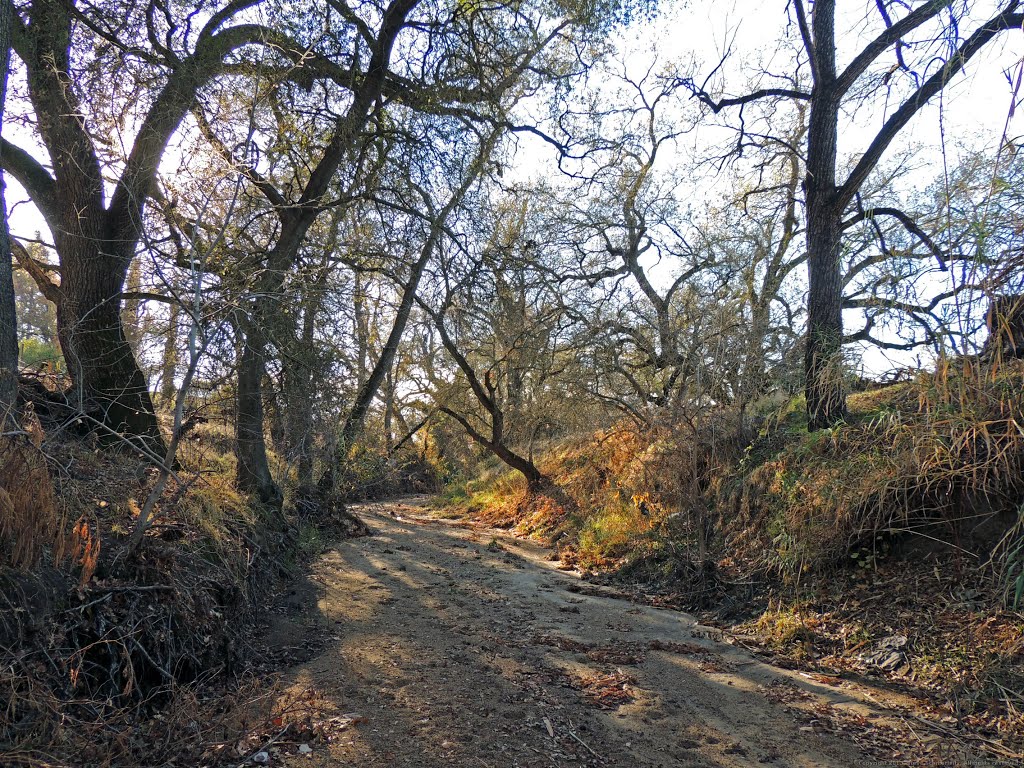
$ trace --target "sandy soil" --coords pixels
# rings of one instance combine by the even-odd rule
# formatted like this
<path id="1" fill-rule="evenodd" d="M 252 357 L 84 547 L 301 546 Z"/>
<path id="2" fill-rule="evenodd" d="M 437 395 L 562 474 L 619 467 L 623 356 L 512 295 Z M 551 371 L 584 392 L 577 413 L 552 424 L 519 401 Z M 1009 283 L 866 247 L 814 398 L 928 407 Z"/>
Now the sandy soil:
<path id="1" fill-rule="evenodd" d="M 322 767 L 479 766 L 775 766 L 816 768 L 884 765 L 886 756 L 862 741 L 882 762 L 867 755 L 854 740 L 865 732 L 881 728 L 890 717 L 864 689 L 847 682 L 771 668 L 682 613 L 635 605 L 562 570 L 546 548 L 499 532 L 434 518 L 418 498 L 353 507 L 376 535 L 339 544 L 316 562 L 311 579 L 316 588 L 313 600 L 277 628 L 278 641 L 301 647 L 304 633 L 319 631 L 323 647 L 288 673 L 292 695 L 311 691 L 338 727 L 311 745 L 311 753 L 275 755 L 275 765 Z"/>

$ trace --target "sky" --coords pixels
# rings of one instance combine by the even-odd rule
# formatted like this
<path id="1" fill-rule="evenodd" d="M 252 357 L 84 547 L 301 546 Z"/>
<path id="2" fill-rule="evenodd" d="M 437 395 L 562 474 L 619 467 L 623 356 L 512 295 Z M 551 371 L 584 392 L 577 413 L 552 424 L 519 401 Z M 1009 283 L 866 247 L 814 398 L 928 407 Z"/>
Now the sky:
<path id="1" fill-rule="evenodd" d="M 748 91 L 753 71 L 787 72 L 791 67 L 791 48 L 778 46 L 790 23 L 787 0 L 736 0 L 711 3 L 662 1 L 657 18 L 621 31 L 616 36 L 617 56 L 634 79 L 650 68 L 692 76 L 698 84 L 717 65 L 727 47 L 733 52 L 716 83 L 731 97 Z M 1020 112 L 1008 120 L 1014 93 L 1006 73 L 1015 79 L 1024 56 L 1024 31 L 1014 30 L 1002 34 L 967 64 L 966 68 L 904 128 L 891 150 L 915 145 L 914 172 L 906 176 L 898 193 L 909 193 L 932 184 L 943 172 L 943 165 L 955 166 L 957 154 L 964 146 L 988 148 L 996 164 L 996 150 L 1005 129 L 1009 138 L 1024 133 Z M 734 122 L 735 110 L 716 117 L 711 115 L 680 139 L 666 167 L 678 162 L 694 182 L 679 189 L 693 209 L 716 205 L 730 182 L 729 173 L 717 174 L 715 168 L 694 169 L 688 166 L 734 134 L 719 127 L 722 122 Z M 854 159 L 866 148 L 888 114 L 902 103 L 899 92 L 886 97 L 884 89 L 875 89 L 879 97 L 868 100 L 840 126 L 839 156 Z M 838 0 L 837 42 L 840 48 L 837 64 L 840 72 L 862 45 L 882 29 L 874 0 Z M 550 148 L 537 140 L 523 139 L 519 174 L 525 176 L 552 176 L 556 165 Z M 865 372 L 874 375 L 916 363 L 918 354 L 887 351 L 868 345 L 861 348 Z M 988 18 L 998 6 L 995 2 L 974 2 L 971 19 Z M 660 263 L 654 271 L 665 285 L 671 280 L 672 264 Z M 859 327 L 856 316 L 848 312 L 847 329 Z M 895 58 L 889 51 L 879 58 L 884 67 Z M 977 21 L 963 25 L 962 33 L 971 33 Z M 881 73 L 877 73 L 862 80 L 877 83 Z M 946 52 L 938 44 L 930 52 Z M 686 120 L 684 103 L 679 120 Z"/>
<path id="2" fill-rule="evenodd" d="M 787 0 L 714 2 L 661 0 L 658 14 L 652 19 L 615 32 L 615 42 L 628 71 L 635 76 L 656 62 L 656 68 L 691 74 L 699 81 L 717 63 L 728 42 L 732 45 L 733 57 L 723 70 L 727 94 L 744 93 L 750 73 L 755 67 L 784 72 L 790 54 L 777 45 L 788 24 Z M 921 144 L 921 169 L 907 181 L 909 185 L 931 183 L 942 166 L 942 147 L 949 149 L 965 138 L 978 145 L 994 147 L 1006 126 L 1013 93 L 1003 72 L 1012 71 L 1024 55 L 1024 30 L 1006 32 L 969 64 L 967 72 L 958 76 L 942 95 L 924 108 L 902 135 L 898 144 Z M 869 35 L 877 32 L 877 15 L 874 0 L 839 0 L 840 68 L 850 57 L 850 52 Z M 852 115 L 841 131 L 840 152 L 854 155 L 864 147 L 891 105 L 882 100 Z M 521 177 L 557 176 L 557 168 L 545 143 L 522 137 L 516 166 Z M 679 142 L 677 162 L 686 165 L 725 135 L 710 122 L 700 124 Z M 724 175 L 704 174 L 687 186 L 687 204 L 697 207 L 715 202 L 722 194 Z M 17 204 L 10 220 L 14 233 L 31 236 L 46 227 L 31 205 Z M 876 351 L 867 353 L 867 367 L 874 372 L 909 362 L 912 356 L 899 356 L 893 361 Z M 25 194 L 8 175 L 8 204 L 24 200 Z M 13 125 L 4 125 L 4 135 L 26 148 L 30 145 Z M 977 19 L 996 5 L 990 0 L 973 2 Z M 1019 113 L 1009 122 L 1009 137 L 1024 133 Z"/>

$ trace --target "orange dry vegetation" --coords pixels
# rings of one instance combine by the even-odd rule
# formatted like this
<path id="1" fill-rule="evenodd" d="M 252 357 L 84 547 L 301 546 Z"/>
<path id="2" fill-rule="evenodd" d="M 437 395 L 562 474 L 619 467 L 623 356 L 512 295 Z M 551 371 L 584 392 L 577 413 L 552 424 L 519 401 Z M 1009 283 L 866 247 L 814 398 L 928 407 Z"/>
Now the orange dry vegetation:
<path id="1" fill-rule="evenodd" d="M 43 434 L 35 415 L 30 411 L 25 415 L 24 428 L 28 435 L 0 436 L 0 564 L 24 570 L 32 568 L 48 547 L 54 547 L 59 560 L 65 546 L 62 521 L 55 504 L 52 484 L 45 457 L 40 449 Z"/>

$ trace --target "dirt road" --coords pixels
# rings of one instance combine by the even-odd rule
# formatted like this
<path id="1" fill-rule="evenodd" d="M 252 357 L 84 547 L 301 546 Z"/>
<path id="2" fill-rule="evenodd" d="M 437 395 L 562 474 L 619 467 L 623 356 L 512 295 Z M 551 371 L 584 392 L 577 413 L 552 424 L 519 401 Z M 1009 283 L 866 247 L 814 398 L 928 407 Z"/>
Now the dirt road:
<path id="1" fill-rule="evenodd" d="M 877 765 L 849 739 L 835 734 L 842 721 L 875 722 L 879 715 L 849 683 L 807 677 L 769 667 L 719 638 L 686 614 L 636 605 L 608 595 L 559 570 L 543 547 L 496 532 L 432 518 L 420 499 L 368 504 L 353 509 L 374 528 L 375 536 L 342 543 L 324 555 L 314 567 L 315 606 L 298 612 L 281 631 L 299 645 L 303 632 L 314 626 L 328 641 L 313 657 L 289 672 L 292 691 L 315 690 L 323 706 L 337 713 L 338 732 L 301 755 L 281 755 L 285 765 L 383 767 L 422 766 L 774 766 L 818 768 Z"/>

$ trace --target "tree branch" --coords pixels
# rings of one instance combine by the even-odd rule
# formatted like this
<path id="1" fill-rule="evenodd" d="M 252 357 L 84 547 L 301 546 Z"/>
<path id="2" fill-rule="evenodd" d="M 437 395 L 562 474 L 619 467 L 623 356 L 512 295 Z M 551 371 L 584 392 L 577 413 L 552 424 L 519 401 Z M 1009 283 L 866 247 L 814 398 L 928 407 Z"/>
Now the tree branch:
<path id="1" fill-rule="evenodd" d="M 26 271 L 36 284 L 40 292 L 51 303 L 57 304 L 62 300 L 63 296 L 60 285 L 52 280 L 44 266 L 35 260 L 22 243 L 11 237 L 12 252 L 21 267 Z"/>
<path id="2" fill-rule="evenodd" d="M 693 97 L 710 108 L 716 114 L 729 107 L 742 105 L 766 98 L 790 98 L 800 100 L 811 100 L 811 94 L 807 92 L 793 89 L 779 88 L 769 88 L 757 90 L 743 96 L 723 99 L 716 101 L 705 91 L 696 87 L 691 78 L 686 78 L 678 82 L 681 86 L 688 89 Z"/>
<path id="3" fill-rule="evenodd" d="M 800 33 L 808 58 L 812 72 L 813 81 L 817 82 L 819 78 L 817 63 L 816 47 L 807 21 L 806 12 L 804 7 L 803 0 L 792 0 L 797 18 Z"/>
<path id="4" fill-rule="evenodd" d="M 56 203 L 56 182 L 47 170 L 27 152 L 4 138 L 0 138 L 0 163 L 5 171 L 10 173 L 25 189 L 51 229 L 56 229 L 59 220 Z"/>
<path id="5" fill-rule="evenodd" d="M 151 194 L 158 166 L 168 142 L 190 109 L 197 91 L 224 67 L 224 57 L 231 52 L 246 45 L 264 42 L 268 32 L 263 26 L 247 24 L 230 28 L 215 35 L 200 38 L 194 53 L 173 72 L 144 119 L 135 142 L 112 197 L 108 215 L 112 234 L 121 242 L 134 244 L 141 225 L 141 212 L 144 202 Z"/>
<path id="6" fill-rule="evenodd" d="M 931 0 L 913 11 L 899 21 L 890 25 L 864 48 L 853 60 L 836 80 L 834 93 L 837 99 L 841 98 L 874 61 L 887 49 L 901 40 L 907 34 L 936 16 L 945 8 L 949 6 L 949 0 Z"/>
<path id="7" fill-rule="evenodd" d="M 192 111 L 200 131 L 206 139 L 222 157 L 260 191 L 272 206 L 283 209 L 287 206 L 287 202 L 281 193 L 255 168 L 237 158 L 235 154 L 216 134 L 202 109 L 198 105 Z"/>
<path id="8" fill-rule="evenodd" d="M 850 227 L 867 219 L 871 219 L 877 216 L 889 216 L 898 220 L 906 230 L 918 238 L 931 252 L 935 257 L 942 271 L 948 271 L 946 260 L 946 255 L 931 238 L 928 234 L 923 231 L 910 216 L 898 209 L 890 207 L 876 207 L 863 210 L 841 224 L 841 227 L 844 231 Z"/>
<path id="9" fill-rule="evenodd" d="M 963 70 L 967 62 L 972 58 L 992 39 L 1000 33 L 1024 25 L 1024 14 L 1014 12 L 1019 5 L 1019 0 L 1012 0 L 1004 11 L 991 19 L 974 32 L 948 61 L 935 73 L 891 115 L 856 165 L 846 181 L 837 192 L 837 204 L 845 206 L 860 188 L 890 144 L 913 117 L 930 99 L 940 92 L 953 76 Z"/>

